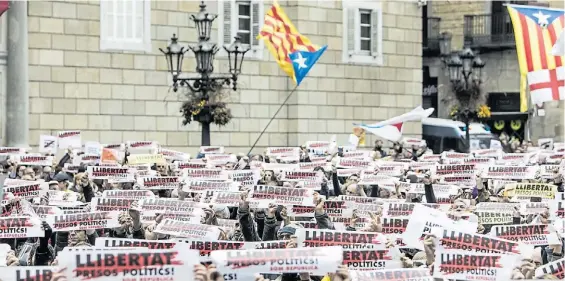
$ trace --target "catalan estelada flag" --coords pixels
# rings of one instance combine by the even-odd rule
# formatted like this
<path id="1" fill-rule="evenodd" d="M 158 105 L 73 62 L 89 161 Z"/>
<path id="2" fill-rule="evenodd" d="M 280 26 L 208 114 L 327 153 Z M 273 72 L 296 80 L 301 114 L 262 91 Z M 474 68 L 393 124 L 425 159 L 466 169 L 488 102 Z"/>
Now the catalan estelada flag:
<path id="1" fill-rule="evenodd" d="M 564 60 L 563 56 L 552 56 L 552 49 L 562 31 L 563 31 L 565 14 L 563 10 L 539 7 L 535 6 L 507 5 L 514 29 L 517 52 L 521 76 L 520 90 L 521 98 L 521 111 L 526 112 L 528 108 L 527 103 L 526 88 L 529 84 L 530 95 L 532 102 L 539 105 L 546 101 L 559 100 L 565 99 L 565 73 Z"/>
<path id="2" fill-rule="evenodd" d="M 298 86 L 310 70 L 327 48 L 327 46 L 320 47 L 311 43 L 309 39 L 299 33 L 280 6 L 275 0 L 273 4 L 266 14 L 263 26 L 259 34 L 258 38 L 263 40 L 281 68 L 284 71 L 293 79 Z"/>

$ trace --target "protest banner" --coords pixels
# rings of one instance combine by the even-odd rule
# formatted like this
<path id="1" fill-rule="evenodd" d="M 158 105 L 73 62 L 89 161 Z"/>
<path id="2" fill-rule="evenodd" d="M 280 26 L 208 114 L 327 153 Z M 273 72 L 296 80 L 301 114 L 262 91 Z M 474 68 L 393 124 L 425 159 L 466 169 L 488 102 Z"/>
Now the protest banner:
<path id="1" fill-rule="evenodd" d="M 0 272 L 0 280 L 29 281 L 56 281 L 55 276 L 62 273 L 65 269 L 53 266 L 4 266 Z"/>
<path id="2" fill-rule="evenodd" d="M 284 181 L 294 182 L 297 181 L 308 181 L 319 182 L 321 183 L 323 178 L 323 174 L 321 172 L 299 171 L 284 171 L 281 175 L 281 180 Z"/>
<path id="3" fill-rule="evenodd" d="M 209 203 L 214 205 L 219 204 L 231 207 L 238 207 L 241 200 L 242 192 L 229 192 L 217 191 L 213 191 L 213 193 L 210 199 Z"/>
<path id="4" fill-rule="evenodd" d="M 206 241 L 208 240 L 180 239 L 174 240 L 181 245 L 187 245 L 190 249 L 199 251 L 200 261 L 203 262 L 207 262 L 211 261 L 210 255 L 213 251 L 226 250 L 238 250 L 243 248 L 245 242 L 241 242 L 220 240 L 214 240 Z"/>
<path id="5" fill-rule="evenodd" d="M 520 256 L 497 253 L 480 253 L 455 250 L 450 250 L 438 249 L 435 256 L 433 277 L 437 278 L 453 280 L 486 280 L 490 281 L 505 280 L 510 280 L 513 267 L 520 262 Z"/>
<path id="6" fill-rule="evenodd" d="M 506 184 L 504 191 L 504 196 L 512 197 L 514 196 L 528 198 L 535 197 L 539 197 L 547 199 L 554 199 L 557 191 L 557 186 L 551 184 L 531 183 L 513 183 L 511 184 Z"/>
<path id="7" fill-rule="evenodd" d="M 333 217 L 346 217 L 350 218 L 353 214 L 353 208 L 348 208 L 345 201 L 330 200 L 324 202 L 324 210 L 328 216 Z M 288 215 L 291 216 L 310 217 L 314 217 L 314 206 L 293 205 L 287 209 Z"/>
<path id="8" fill-rule="evenodd" d="M 103 179 L 110 180 L 118 182 L 134 182 L 134 176 L 135 172 L 128 168 L 116 167 L 109 167 L 91 166 L 87 166 L 87 174 L 90 179 Z"/>
<path id="9" fill-rule="evenodd" d="M 561 258 L 561 259 L 539 266 L 535 271 L 535 276 L 536 278 L 540 278 L 545 275 L 551 275 L 556 277 L 557 279 L 562 280 L 565 278 L 565 258 Z"/>
<path id="10" fill-rule="evenodd" d="M 172 237 L 188 238 L 208 240 L 217 240 L 221 232 L 219 228 L 215 226 L 199 224 L 193 224 L 181 221 L 177 221 L 167 218 L 157 225 L 154 231 L 156 233 L 174 236 Z"/>
<path id="11" fill-rule="evenodd" d="M 91 202 L 91 210 L 94 211 L 128 211 L 133 201 L 138 201 L 137 199 L 129 198 L 108 198 L 94 197 Z"/>
<path id="12" fill-rule="evenodd" d="M 70 280 L 112 281 L 139 280 L 145 279 L 150 280 L 158 280 L 183 281 L 190 280 L 194 277 L 193 272 L 194 265 L 198 263 L 198 252 L 186 249 L 160 249 L 156 250 L 142 249 L 112 249 L 110 250 L 102 250 L 71 252 L 65 253 L 65 264 L 61 264 L 61 267 L 66 267 L 67 277 Z"/>
<path id="13" fill-rule="evenodd" d="M 478 212 L 496 212 L 500 211 L 508 213 L 510 213 L 514 212 L 517 208 L 521 208 L 522 204 L 518 202 L 514 203 L 510 202 L 506 203 L 494 202 L 481 202 L 476 205 L 475 211 Z"/>
<path id="14" fill-rule="evenodd" d="M 38 217 L 20 216 L 11 216 L 9 217 L 0 217 L 0 238 L 20 238 L 41 237 L 45 236 L 41 221 Z"/>
<path id="15" fill-rule="evenodd" d="M 44 182 L 37 182 L 27 181 L 16 184 L 12 185 L 4 185 L 3 191 L 7 193 L 12 193 L 16 197 L 18 197 L 30 200 L 39 197 L 41 193 L 48 190 L 49 188 L 48 184 Z"/>
<path id="16" fill-rule="evenodd" d="M 462 175 L 449 175 L 441 176 L 441 182 L 454 185 L 465 186 L 472 186 L 476 184 L 476 180 L 474 175 L 466 174 Z"/>
<path id="17" fill-rule="evenodd" d="M 200 149 L 200 153 L 203 154 L 223 154 L 224 152 L 225 151 L 223 146 L 201 146 Z"/>
<path id="18" fill-rule="evenodd" d="M 349 274 L 352 281 L 373 281 L 377 280 L 390 281 L 434 281 L 434 280 L 430 273 L 430 270 L 426 268 L 397 268 L 395 269 L 385 269 L 364 271 L 360 270 L 350 270 Z"/>
<path id="19" fill-rule="evenodd" d="M 45 220 L 51 227 L 54 232 L 60 232 L 64 231 L 66 232 L 74 230 L 87 230 L 92 229 L 113 228 L 120 227 L 120 224 L 118 220 L 119 213 L 115 211 L 111 212 L 95 212 L 71 214 L 53 215 L 47 216 Z"/>
<path id="20" fill-rule="evenodd" d="M 136 180 L 141 189 L 154 190 L 173 189 L 177 189 L 180 185 L 180 178 L 172 176 L 155 176 L 151 177 L 141 177 Z"/>
<path id="21" fill-rule="evenodd" d="M 149 190 L 104 190 L 102 194 L 102 198 L 114 198 L 133 199 L 137 200 L 147 198 L 155 198 L 155 194 Z"/>
<path id="22" fill-rule="evenodd" d="M 484 211 L 480 210 L 482 211 L 475 211 L 476 216 L 477 215 L 479 223 L 485 225 L 504 224 L 508 224 L 513 222 L 513 211 L 509 210 L 500 210 Z"/>
<path id="23" fill-rule="evenodd" d="M 250 201 L 258 201 L 262 203 L 256 208 L 267 208 L 269 203 L 272 203 L 280 205 L 294 205 L 313 206 L 313 190 L 302 188 L 290 188 L 277 186 L 255 185 L 249 193 L 248 197 Z"/>
<path id="24" fill-rule="evenodd" d="M 414 209 L 417 204 L 413 203 L 391 202 L 384 202 L 382 205 L 382 216 L 396 217 L 409 216 L 413 213 Z M 438 209 L 442 206 L 438 204 L 423 204 L 426 206 L 434 209 Z"/>
<path id="25" fill-rule="evenodd" d="M 167 149 L 160 147 L 159 147 L 157 151 L 157 153 L 163 155 L 166 160 L 173 161 L 186 161 L 190 159 L 190 155 L 184 152 L 177 151 L 175 150 Z"/>
<path id="26" fill-rule="evenodd" d="M 240 185 L 245 187 L 248 186 L 253 186 L 258 182 L 260 178 L 260 174 L 258 171 L 248 170 L 240 170 L 236 171 L 228 171 L 228 177 L 231 181 L 239 183 Z"/>
<path id="27" fill-rule="evenodd" d="M 386 216 L 381 218 L 382 233 L 387 234 L 401 234 L 405 232 L 407 224 L 409 223 L 409 218 L 407 217 L 386 217 Z"/>
<path id="28" fill-rule="evenodd" d="M 288 243 L 289 243 L 289 240 L 270 240 L 272 241 L 251 242 L 245 242 L 243 248 L 241 249 L 246 249 L 250 250 L 255 249 L 262 249 L 266 250 L 275 249 L 281 249 L 286 248 Z"/>
<path id="29" fill-rule="evenodd" d="M 362 160 L 347 158 L 339 158 L 337 165 L 337 168 L 351 169 L 352 168 L 363 169 L 374 168 L 374 165 L 372 161 L 366 160 Z"/>
<path id="30" fill-rule="evenodd" d="M 392 188 L 394 188 L 395 184 L 395 183 L 399 181 L 398 178 L 393 177 L 385 175 L 378 174 L 374 172 L 368 171 L 361 171 L 360 178 L 358 184 L 363 185 L 380 185 L 378 186 L 388 185 Z"/>
<path id="31" fill-rule="evenodd" d="M 532 254 L 534 250 L 532 246 L 521 243 L 492 236 L 483 235 L 473 232 L 468 232 L 460 230 L 451 226 L 451 228 L 434 228 L 431 232 L 438 240 L 437 249 L 456 250 L 461 250 L 480 253 L 493 253 L 514 254 L 528 256 Z"/>
<path id="32" fill-rule="evenodd" d="M 47 190 L 49 206 L 50 205 L 55 206 L 77 206 L 87 204 L 79 200 L 79 193 L 70 191 L 64 192 L 66 191 L 53 190 L 49 190 L 48 192 Z"/>
<path id="33" fill-rule="evenodd" d="M 33 205 L 32 206 L 32 207 L 35 212 L 39 217 L 39 218 L 44 219 L 48 216 L 53 215 L 59 215 L 63 214 L 63 212 L 60 208 L 53 206 Z"/>
<path id="34" fill-rule="evenodd" d="M 449 175 L 470 175 L 468 174 L 474 175 L 475 173 L 475 168 L 476 168 L 474 164 L 451 164 L 449 165 L 437 165 L 434 170 L 433 168 L 432 170 L 432 174 L 437 177 Z"/>
<path id="35" fill-rule="evenodd" d="M 401 166 L 395 165 L 391 165 L 381 164 L 377 166 L 377 170 L 379 175 L 389 176 L 393 177 L 397 177 L 401 176 L 404 172 L 404 168 Z"/>
<path id="36" fill-rule="evenodd" d="M 163 164 L 167 163 L 166 159 L 165 158 L 162 154 L 133 154 L 129 156 L 128 157 L 128 164 L 136 165 L 137 164 Z"/>
<path id="37" fill-rule="evenodd" d="M 19 165 L 38 166 L 52 166 L 53 164 L 53 156 L 47 156 L 35 155 L 25 154 L 23 155 L 18 155 L 18 156 L 16 160 Z"/>
<path id="38" fill-rule="evenodd" d="M 386 237 L 383 233 L 348 231 L 336 231 L 324 229 L 304 229 L 300 228 L 296 230 L 297 242 L 298 246 L 309 247 L 342 246 L 345 249 L 370 249 L 380 247 L 385 247 L 386 243 Z"/>
<path id="39" fill-rule="evenodd" d="M 82 146 L 81 139 L 81 132 L 79 131 L 59 131 L 57 134 L 58 149 L 62 149 L 75 148 L 79 148 Z"/>
<path id="40" fill-rule="evenodd" d="M 178 214 L 164 213 L 158 214 L 158 212 L 152 211 L 148 211 L 140 213 L 140 219 L 142 223 L 152 224 L 157 220 L 158 216 L 162 219 L 169 218 L 173 220 L 187 222 L 196 224 L 201 223 L 201 213 L 197 212 L 188 214 Z"/>
<path id="41" fill-rule="evenodd" d="M 520 214 L 526 215 L 543 213 L 550 210 L 551 206 L 551 202 L 521 202 L 520 209 Z"/>
<path id="42" fill-rule="evenodd" d="M 386 249 L 377 250 L 371 249 L 353 249 L 343 250 L 343 264 L 347 266 L 351 270 L 366 270 L 389 269 L 399 268 L 403 266 L 400 260 L 401 252 L 396 248 L 390 248 Z"/>
<path id="43" fill-rule="evenodd" d="M 207 167 L 207 164 L 203 162 L 187 161 L 177 161 L 172 164 L 172 168 L 177 171 L 180 171 L 186 169 L 203 169 Z"/>
<path id="44" fill-rule="evenodd" d="M 82 154 L 73 158 L 73 164 L 78 165 L 87 165 L 85 166 L 91 165 L 95 165 L 99 163 L 101 159 L 101 156 L 97 154 Z"/>
<path id="45" fill-rule="evenodd" d="M 98 237 L 95 241 L 95 248 L 137 248 L 160 249 L 169 249 L 174 248 L 177 243 L 176 241 L 168 240 L 148 240 L 140 239 L 120 238 Z"/>
<path id="46" fill-rule="evenodd" d="M 352 168 L 354 169 L 337 169 L 337 176 L 340 177 L 348 177 L 356 173 L 358 176 L 362 169 L 358 169 Z"/>
<path id="47" fill-rule="evenodd" d="M 553 200 L 549 203 L 550 211 L 550 215 L 552 219 L 561 218 L 565 218 L 565 193 L 563 192 L 558 192 Z"/>
<path id="48" fill-rule="evenodd" d="M 195 192 L 216 191 L 221 191 L 234 192 L 239 191 L 238 183 L 232 182 L 209 181 L 199 180 L 191 180 L 183 184 L 183 192 Z"/>
<path id="49" fill-rule="evenodd" d="M 409 247 L 423 250 L 422 240 L 423 240 L 425 236 L 431 234 L 433 229 L 447 227 L 451 227 L 471 232 L 475 232 L 477 228 L 477 223 L 462 220 L 458 221 L 454 221 L 449 218 L 447 214 L 438 209 L 434 209 L 420 204 L 416 204 L 413 210 L 411 219 L 409 221 L 402 236 L 402 241 Z"/>
<path id="50" fill-rule="evenodd" d="M 203 211 L 202 208 L 206 208 L 207 206 L 201 203 L 190 201 L 181 201 L 176 199 L 164 198 L 145 198 L 138 201 L 137 210 L 144 212 L 152 211 L 155 212 L 173 214 L 192 214 L 195 216 L 203 215 Z"/>
<path id="51" fill-rule="evenodd" d="M 489 166 L 484 168 L 482 175 L 483 178 L 494 179 L 501 179 L 506 180 L 511 179 L 518 180 L 527 179 L 531 179 L 535 178 L 536 171 L 539 169 L 535 166 L 505 166 L 497 165 L 495 166 Z"/>
<path id="52" fill-rule="evenodd" d="M 518 225 L 497 225 L 492 227 L 490 234 L 492 236 L 508 240 L 520 242 L 527 245 L 537 246 L 550 245 L 557 245 L 561 243 L 559 238 L 551 225 L 539 224 L 520 224 Z"/>
<path id="53" fill-rule="evenodd" d="M 298 147 L 268 147 L 266 151 L 266 155 L 268 156 L 272 156 L 289 155 L 299 155 L 300 153 L 300 148 Z"/>
<path id="54" fill-rule="evenodd" d="M 324 247 L 322 248 L 301 248 L 279 249 L 273 249 L 269 251 L 259 250 L 238 250 L 226 251 L 222 250 L 214 251 L 209 255 L 211 259 L 221 273 L 235 273 L 252 274 L 257 272 L 278 274 L 283 273 L 307 272 L 314 275 L 324 275 L 329 271 L 335 271 L 342 264 L 343 256 L 343 250 L 339 247 Z"/>
<path id="55" fill-rule="evenodd" d="M 12 155 L 25 154 L 26 150 L 25 148 L 15 147 L 0 147 L 0 155 Z"/>
<path id="56" fill-rule="evenodd" d="M 224 181 L 228 180 L 228 175 L 227 171 L 220 169 L 183 169 L 183 174 L 187 179 L 192 180 L 218 181 Z"/>

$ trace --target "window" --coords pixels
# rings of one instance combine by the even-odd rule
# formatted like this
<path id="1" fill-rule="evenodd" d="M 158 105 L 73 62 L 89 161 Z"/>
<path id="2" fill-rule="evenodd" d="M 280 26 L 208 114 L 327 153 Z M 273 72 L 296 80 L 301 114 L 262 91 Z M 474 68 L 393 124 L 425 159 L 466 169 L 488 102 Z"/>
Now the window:
<path id="1" fill-rule="evenodd" d="M 362 52 L 366 52 L 370 55 L 371 47 L 371 10 L 359 10 L 360 18 L 360 38 L 359 36 L 360 43 L 360 51 Z"/>
<path id="2" fill-rule="evenodd" d="M 357 64 L 382 65 L 382 11 L 380 2 L 371 2 L 343 1 L 343 32 L 344 36 L 343 55 L 343 62 Z"/>
<path id="3" fill-rule="evenodd" d="M 219 46 L 228 45 L 233 42 L 235 36 L 239 36 L 243 44 L 249 45 L 251 49 L 245 56 L 261 60 L 263 52 L 263 44 L 262 40 L 257 39 L 263 21 L 264 13 L 264 3 L 260 0 L 252 0 L 248 1 L 240 0 L 218 0 L 218 26 Z M 218 56 L 225 56 L 226 52 L 222 49 L 218 52 Z"/>
<path id="4" fill-rule="evenodd" d="M 106 0 L 100 2 L 100 49 L 103 51 L 126 51 L 151 52 L 151 39 L 150 32 L 151 22 L 150 15 L 151 11 L 150 0 L 130 0 L 126 1 L 120 0 Z"/>

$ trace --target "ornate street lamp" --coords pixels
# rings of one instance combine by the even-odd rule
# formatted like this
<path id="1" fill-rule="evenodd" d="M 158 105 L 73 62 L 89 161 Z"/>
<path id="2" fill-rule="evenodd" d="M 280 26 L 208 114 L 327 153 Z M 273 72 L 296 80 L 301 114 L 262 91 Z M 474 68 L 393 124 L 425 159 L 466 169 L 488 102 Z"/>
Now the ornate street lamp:
<path id="1" fill-rule="evenodd" d="M 209 101 L 211 97 L 224 89 L 237 90 L 237 78 L 240 73 L 245 54 L 251 48 L 242 44 L 239 37 L 234 37 L 235 41 L 229 46 L 223 46 L 228 55 L 229 65 L 229 74 L 223 75 L 213 75 L 215 54 L 219 51 L 217 44 L 210 42 L 210 36 L 213 23 L 217 15 L 206 12 L 206 6 L 203 0 L 200 5 L 200 11 L 191 17 L 195 24 L 198 36 L 198 43 L 187 48 L 181 46 L 175 33 L 165 50 L 160 49 L 167 61 L 167 65 L 172 77 L 173 91 L 177 92 L 179 88 L 187 89 L 194 96 L 193 100 L 184 104 L 181 110 L 185 116 L 184 124 L 194 121 L 200 122 L 202 126 L 201 146 L 210 146 L 210 124 L 213 122 L 219 125 L 226 125 L 232 115 L 222 102 L 215 104 Z M 196 72 L 199 76 L 190 78 L 181 76 L 184 56 L 188 50 L 193 51 L 196 62 Z"/>
<path id="2" fill-rule="evenodd" d="M 452 109 L 451 114 L 453 118 L 463 121 L 466 127 L 466 145 L 468 150 L 470 150 L 470 142 L 469 125 L 472 120 L 490 117 L 490 111 L 486 105 L 477 106 L 476 103 L 481 99 L 482 70 L 485 65 L 484 61 L 479 57 L 478 52 L 474 51 L 468 46 L 464 46 L 461 51 L 451 52 L 451 41 L 452 37 L 449 32 L 443 32 L 440 37 L 440 48 L 441 58 L 447 68 L 450 81 L 452 85 L 452 88 L 459 103 L 459 106 Z"/>

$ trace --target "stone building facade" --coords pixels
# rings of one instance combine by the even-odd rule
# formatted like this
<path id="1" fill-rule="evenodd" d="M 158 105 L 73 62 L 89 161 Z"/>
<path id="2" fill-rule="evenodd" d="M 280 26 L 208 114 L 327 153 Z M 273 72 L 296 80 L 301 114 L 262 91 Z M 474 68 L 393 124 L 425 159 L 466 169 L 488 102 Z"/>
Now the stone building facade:
<path id="1" fill-rule="evenodd" d="M 563 9 L 564 1 L 438 1 L 428 1 L 427 17 L 437 22 L 428 21 L 428 26 L 433 26 L 428 32 L 428 40 L 437 40 L 437 35 L 442 32 L 450 32 L 452 36 L 452 50 L 460 50 L 464 44 L 465 39 L 492 40 L 486 43 L 474 44 L 475 50 L 482 49 L 480 56 L 486 64 L 484 70 L 482 90 L 487 93 L 491 93 L 491 105 L 492 109 L 503 103 L 513 103 L 519 101 L 520 76 L 513 31 L 506 8 L 502 5 L 509 2 L 520 4 L 546 6 Z M 525 120 L 521 136 L 535 140 L 542 137 L 554 137 L 562 142 L 564 135 L 564 109 L 563 102 L 550 102 L 544 104 L 545 116 L 540 116 L 535 106 L 530 106 L 531 112 L 524 114 L 510 110 L 506 112 L 494 112 L 493 119 L 506 121 L 506 131 L 511 120 Z M 439 117 L 448 118 L 450 106 L 454 100 L 446 70 L 437 53 L 423 57 L 423 67 L 429 67 L 431 76 L 437 77 L 438 91 Z M 503 102 L 497 99 L 503 97 Z"/>
<path id="2" fill-rule="evenodd" d="M 198 11 L 199 1 L 152 1 L 146 7 L 143 0 L 134 0 L 138 17 L 150 18 L 142 36 L 133 41 L 133 49 L 120 50 L 125 44 L 114 44 L 102 38 L 110 33 L 128 32 L 129 26 L 116 25 L 108 31 L 103 29 L 111 25 L 98 1 L 28 1 L 28 33 L 29 49 L 29 146 L 36 146 L 41 134 L 54 134 L 60 130 L 82 130 L 84 140 L 93 140 L 105 143 L 140 140 L 155 140 L 169 148 L 193 152 L 200 146 L 200 129 L 198 123 L 182 127 L 179 109 L 183 100 L 182 95 L 171 92 L 165 59 L 158 49 L 165 47 L 174 32 L 184 44 L 196 41 L 196 31 L 188 16 Z M 297 146 L 309 140 L 328 140 L 336 134 L 341 145 L 345 144 L 355 122 L 376 122 L 408 111 L 421 104 L 422 68 L 421 10 L 415 3 L 396 1 L 348 1 L 344 8 L 341 1 L 278 1 L 298 29 L 315 44 L 328 46 L 327 50 L 259 141 L 256 151 L 268 146 Z M 246 152 L 294 86 L 278 67 L 265 47 L 261 46 L 244 63 L 238 91 L 226 98 L 234 116 L 230 124 L 220 128 L 212 124 L 211 145 L 224 145 L 231 151 Z M 260 18 L 272 1 L 225 1 L 207 0 L 208 10 L 221 13 L 214 23 L 212 41 L 231 37 L 226 32 L 225 8 L 247 2 L 252 6 L 252 29 L 258 27 Z M 371 39 L 375 44 L 367 60 L 347 60 L 350 46 L 360 49 L 359 44 L 348 45 L 347 38 L 359 39 L 355 24 L 343 25 L 348 19 L 350 23 L 364 19 L 365 6 L 371 13 Z M 413 122 L 404 127 L 406 135 L 417 137 L 421 135 L 421 124 Z M 185 71 L 194 72 L 193 55 L 185 58 Z M 217 59 L 217 70 L 226 71 L 227 61 L 220 55 Z M 3 15 L 2 38 L 6 38 L 6 21 Z M 113 20 L 132 15 L 125 14 L 114 15 Z M 108 5 L 127 1 L 107 0 Z M 137 29 L 143 23 L 138 19 L 133 24 Z M 5 116 L 1 114 L 0 123 L 5 128 Z M 350 11 L 351 7 L 358 9 L 354 17 Z M 372 145 L 373 138 L 368 136 L 367 145 Z M 4 88 L 2 95 L 4 102 L 7 94 Z"/>

